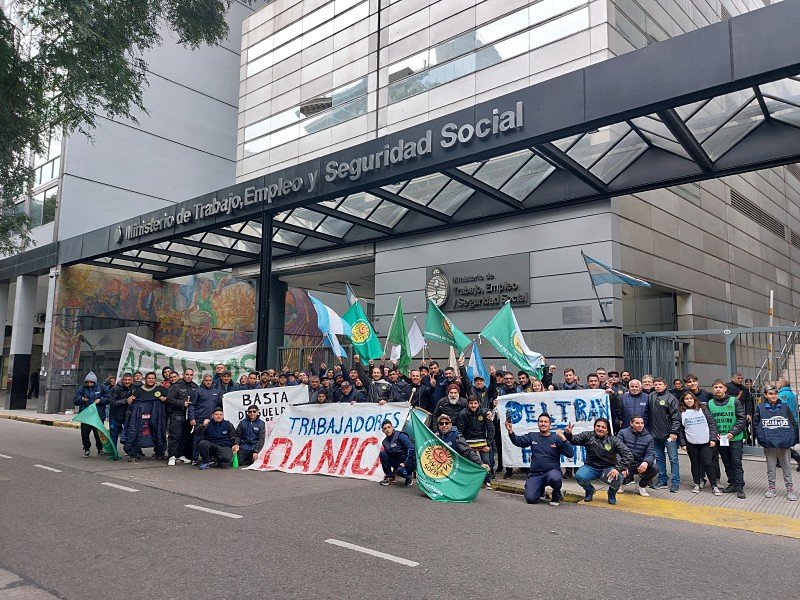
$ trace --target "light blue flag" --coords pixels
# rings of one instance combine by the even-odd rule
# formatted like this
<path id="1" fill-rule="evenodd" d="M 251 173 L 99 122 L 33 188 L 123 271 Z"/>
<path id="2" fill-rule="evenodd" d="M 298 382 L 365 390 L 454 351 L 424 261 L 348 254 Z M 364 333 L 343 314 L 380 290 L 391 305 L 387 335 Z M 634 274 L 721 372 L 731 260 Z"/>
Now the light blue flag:
<path id="1" fill-rule="evenodd" d="M 345 289 L 347 301 L 350 307 L 358 302 L 358 298 L 350 286 L 349 282 L 346 282 L 346 289 Z"/>
<path id="2" fill-rule="evenodd" d="M 581 252 L 591 279 L 593 285 L 595 286 L 606 283 L 613 284 L 626 284 L 634 287 L 638 286 L 651 287 L 650 283 L 644 280 L 622 272 L 586 255 Z"/>
<path id="3" fill-rule="evenodd" d="M 479 352 L 477 340 L 472 346 L 472 350 L 466 369 L 468 376 L 473 384 L 476 375 L 482 376 L 487 386 L 489 385 L 490 381 L 489 376 L 489 372 Z"/>
<path id="4" fill-rule="evenodd" d="M 323 338 L 323 345 L 331 348 L 336 356 L 343 358 L 347 358 L 347 353 L 341 346 L 335 334 L 330 333 Z"/>
<path id="5" fill-rule="evenodd" d="M 332 309 L 310 294 L 308 295 L 317 314 L 318 327 L 322 333 L 324 337 L 330 334 L 345 334 L 350 332 L 350 326 L 336 313 Z"/>

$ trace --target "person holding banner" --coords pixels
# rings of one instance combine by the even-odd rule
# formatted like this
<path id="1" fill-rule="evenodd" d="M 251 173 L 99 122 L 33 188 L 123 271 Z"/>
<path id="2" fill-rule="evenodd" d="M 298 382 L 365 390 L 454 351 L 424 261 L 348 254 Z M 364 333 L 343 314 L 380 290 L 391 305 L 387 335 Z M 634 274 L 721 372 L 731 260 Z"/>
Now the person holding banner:
<path id="1" fill-rule="evenodd" d="M 91 370 L 84 379 L 84 384 L 77 388 L 74 398 L 74 404 L 77 408 L 78 413 L 89 409 L 98 411 L 101 421 L 104 420 L 105 406 L 108 402 L 106 391 L 103 386 L 98 386 L 97 377 Z M 82 422 L 80 426 L 84 457 L 90 457 L 91 444 L 89 436 L 91 431 L 93 431 L 97 450 L 99 455 L 104 455 L 108 454 L 104 450 L 97 430 Z"/>
<path id="2" fill-rule="evenodd" d="M 232 424 L 224 418 L 223 408 L 218 406 L 213 411 L 211 419 L 205 418 L 195 432 L 199 439 L 198 448 L 201 461 L 199 465 L 199 470 L 206 470 L 212 466 L 223 468 L 231 464 L 233 456 L 233 447 L 236 436 L 236 432 Z M 210 381 L 212 375 L 207 375 Z"/>
<path id="3" fill-rule="evenodd" d="M 379 457 L 385 477 L 380 483 L 381 487 L 395 484 L 395 475 L 403 477 L 405 481 L 404 485 L 409 487 L 412 483 L 416 466 L 416 458 L 415 447 L 409 436 L 405 432 L 395 429 L 391 421 L 387 419 L 381 423 L 381 429 L 386 437 L 382 442 L 382 447 L 379 453 Z"/>
<path id="4" fill-rule="evenodd" d="M 482 467 L 488 472 L 490 468 L 489 465 L 484 464 L 478 452 L 469 446 L 461 433 L 456 428 L 452 427 L 452 420 L 447 414 L 443 414 L 438 417 L 437 422 L 438 427 L 435 435 L 456 452 L 474 463 Z"/>
<path id="5" fill-rule="evenodd" d="M 517 436 L 513 431 L 513 426 L 510 420 L 506 420 L 505 425 L 511 443 L 518 447 L 530 448 L 531 454 L 531 465 L 529 474 L 525 484 L 525 501 L 530 504 L 538 504 L 543 495 L 546 486 L 550 486 L 552 490 L 550 505 L 558 507 L 563 497 L 561 491 L 563 481 L 561 469 L 561 456 L 573 459 L 574 449 L 560 430 L 553 434 L 551 430 L 552 420 L 549 414 L 543 413 L 537 419 L 538 432 L 532 432 L 522 436 Z"/>
<path id="6" fill-rule="evenodd" d="M 339 403 L 349 403 L 354 404 L 360 402 L 366 402 L 366 396 L 361 392 L 354 389 L 350 380 L 344 379 L 339 389 L 335 391 L 333 401 Z"/>
<path id="7" fill-rule="evenodd" d="M 260 417 L 260 413 L 258 408 L 251 406 L 246 410 L 246 419 L 240 421 L 235 431 L 235 440 L 232 448 L 232 452 L 238 454 L 238 461 L 240 466 L 247 466 L 253 463 L 264 446 L 266 426 L 264 421 Z"/>
<path id="8" fill-rule="evenodd" d="M 595 487 L 590 483 L 594 480 L 600 479 L 609 484 L 608 499 L 609 504 L 616 504 L 616 494 L 622 483 L 622 472 L 631 466 L 633 462 L 633 456 L 630 450 L 617 438 L 611 434 L 611 428 L 609 420 L 605 418 L 595 419 L 594 430 L 573 435 L 573 423 L 568 424 L 564 432 L 566 439 L 575 446 L 584 446 L 586 450 L 584 465 L 579 468 L 575 474 L 575 479 L 585 491 L 584 502 L 591 502 L 596 491 Z"/>

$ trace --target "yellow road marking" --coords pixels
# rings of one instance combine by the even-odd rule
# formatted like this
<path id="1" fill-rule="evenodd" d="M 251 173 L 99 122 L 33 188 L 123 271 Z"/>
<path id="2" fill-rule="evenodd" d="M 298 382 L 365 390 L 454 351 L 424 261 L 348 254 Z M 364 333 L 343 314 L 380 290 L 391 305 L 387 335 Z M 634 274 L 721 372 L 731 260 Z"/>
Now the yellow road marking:
<path id="1" fill-rule="evenodd" d="M 711 526 L 730 528 L 772 535 L 778 535 L 800 540 L 800 519 L 795 518 L 716 506 L 698 505 L 652 497 L 648 498 L 626 494 L 617 496 L 617 504 L 613 506 L 607 503 L 607 495 L 603 492 L 598 492 L 590 505 L 612 509 L 616 509 L 643 515 L 658 517 Z M 785 498 L 779 500 L 786 502 Z"/>

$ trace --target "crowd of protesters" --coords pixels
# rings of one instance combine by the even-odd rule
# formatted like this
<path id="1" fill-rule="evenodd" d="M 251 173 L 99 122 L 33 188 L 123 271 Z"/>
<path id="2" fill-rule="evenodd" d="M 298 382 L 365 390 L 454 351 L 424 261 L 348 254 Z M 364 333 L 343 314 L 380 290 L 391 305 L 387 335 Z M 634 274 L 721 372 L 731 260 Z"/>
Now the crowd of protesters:
<path id="1" fill-rule="evenodd" d="M 585 386 L 573 368 L 563 370 L 563 382 L 554 382 L 555 364 L 544 367 L 542 379 L 489 367 L 489 382 L 479 375 L 469 378 L 462 359 L 455 368 L 430 361 L 404 375 L 393 365 L 363 364 L 356 355 L 349 371 L 341 364 L 313 369 L 311 359 L 305 371 L 276 370 L 254 371 L 240 377 L 237 383 L 223 365 L 196 381 L 192 368 L 180 373 L 164 367 L 159 381 L 156 373 L 125 373 L 119 382 L 110 376 L 101 385 L 91 372 L 73 398 L 78 411 L 95 405 L 102 419 L 108 419 L 112 444 L 122 441 L 128 462 L 145 459 L 135 432 L 125 429 L 138 404 L 148 399 L 160 408 L 157 415 L 149 415 L 154 459 L 197 465 L 201 469 L 230 466 L 234 455 L 242 466 L 253 462 L 264 445 L 266 427 L 257 408 L 248 408 L 245 418 L 235 427 L 223 417 L 222 396 L 229 391 L 307 385 L 310 404 L 407 402 L 430 413 L 430 424 L 437 436 L 453 450 L 487 469 L 486 488 L 497 474 L 510 479 L 514 470 L 503 465 L 498 398 L 509 394 L 582 389 L 604 390 L 610 401 L 611 419 L 597 418 L 592 431 L 573 435 L 571 426 L 553 431 L 550 416 L 540 415 L 536 431 L 517 436 L 509 419 L 503 422 L 513 445 L 531 449 L 525 496 L 529 503 L 539 503 L 546 487 L 552 488 L 551 504 L 559 505 L 563 478 L 573 477 L 585 490 L 585 501 L 591 501 L 596 490 L 591 481 L 599 480 L 609 486 L 608 501 L 613 505 L 621 487 L 638 481 L 638 494 L 649 497 L 648 488 L 678 492 L 681 480 L 678 448 L 685 450 L 691 463 L 692 493 L 700 493 L 707 485 L 715 496 L 729 493 L 746 498 L 742 460 L 744 443 L 757 440 L 767 458 L 768 498 L 776 497 L 776 470 L 780 464 L 789 501 L 798 500 L 793 488 L 790 457 L 800 465 L 800 457 L 792 446 L 798 443 L 798 401 L 786 378 L 763 388 L 763 402 L 755 403 L 750 382 L 735 372 L 730 381 L 714 380 L 709 392 L 692 373 L 670 382 L 646 373 L 636 380 L 628 370 L 620 372 L 599 368 L 585 377 Z M 382 428 L 386 436 L 380 456 L 385 476 L 382 485 L 392 485 L 397 474 L 409 485 L 413 482 L 415 466 L 413 441 L 387 421 Z M 561 457 L 572 457 L 574 445 L 586 447 L 584 465 L 575 470 L 561 468 Z M 90 456 L 90 426 L 81 425 L 84 456 Z M 721 484 L 720 458 L 728 485 Z M 98 453 L 105 453 L 95 430 Z"/>

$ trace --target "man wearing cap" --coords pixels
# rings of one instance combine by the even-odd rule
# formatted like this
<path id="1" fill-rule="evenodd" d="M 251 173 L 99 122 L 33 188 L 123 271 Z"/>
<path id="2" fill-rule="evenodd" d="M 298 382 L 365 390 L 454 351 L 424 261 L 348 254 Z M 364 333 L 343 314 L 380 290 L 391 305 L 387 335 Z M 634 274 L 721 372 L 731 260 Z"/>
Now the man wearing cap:
<path id="1" fill-rule="evenodd" d="M 386 437 L 382 442 L 382 448 L 379 453 L 379 457 L 385 476 L 379 485 L 386 486 L 394 484 L 396 475 L 404 477 L 406 487 L 412 484 L 416 465 L 415 448 L 413 443 L 407 434 L 395 428 L 389 419 L 382 421 L 381 428 Z"/>
<path id="2" fill-rule="evenodd" d="M 490 467 L 482 462 L 479 453 L 468 445 L 465 439 L 458 429 L 452 426 L 452 419 L 446 414 L 441 414 L 436 421 L 437 423 L 437 429 L 435 435 L 457 453 L 478 465 L 483 467 L 488 472 Z"/>
<path id="3" fill-rule="evenodd" d="M 211 419 L 205 418 L 196 430 L 196 435 L 199 439 L 198 449 L 200 457 L 199 470 L 206 470 L 212 465 L 222 469 L 231 464 L 233 455 L 233 447 L 236 437 L 236 431 L 232 424 L 224 418 L 223 409 L 217 406 L 211 415 Z"/>
<path id="4" fill-rule="evenodd" d="M 232 448 L 232 452 L 237 453 L 240 466 L 246 466 L 253 463 L 262 449 L 265 441 L 265 423 L 260 417 L 258 408 L 251 406 L 246 410 L 246 419 L 242 420 L 236 428 L 234 444 Z"/>
<path id="5" fill-rule="evenodd" d="M 238 389 L 238 385 L 233 382 L 232 377 L 232 372 L 225 370 L 221 375 L 219 379 L 216 383 L 216 385 L 221 395 L 232 391 L 236 391 Z"/>
<path id="6" fill-rule="evenodd" d="M 348 403 L 353 404 L 362 402 L 366 402 L 366 396 L 361 392 L 355 389 L 349 380 L 345 379 L 339 389 L 333 395 L 332 401 L 340 403 Z"/>
<path id="7" fill-rule="evenodd" d="M 466 400 L 460 396 L 460 387 L 454 383 L 447 388 L 447 396 L 441 399 L 437 404 L 433 412 L 433 419 L 437 420 L 440 415 L 445 414 L 450 418 L 451 422 L 456 420 L 459 414 L 467 405 Z"/>

